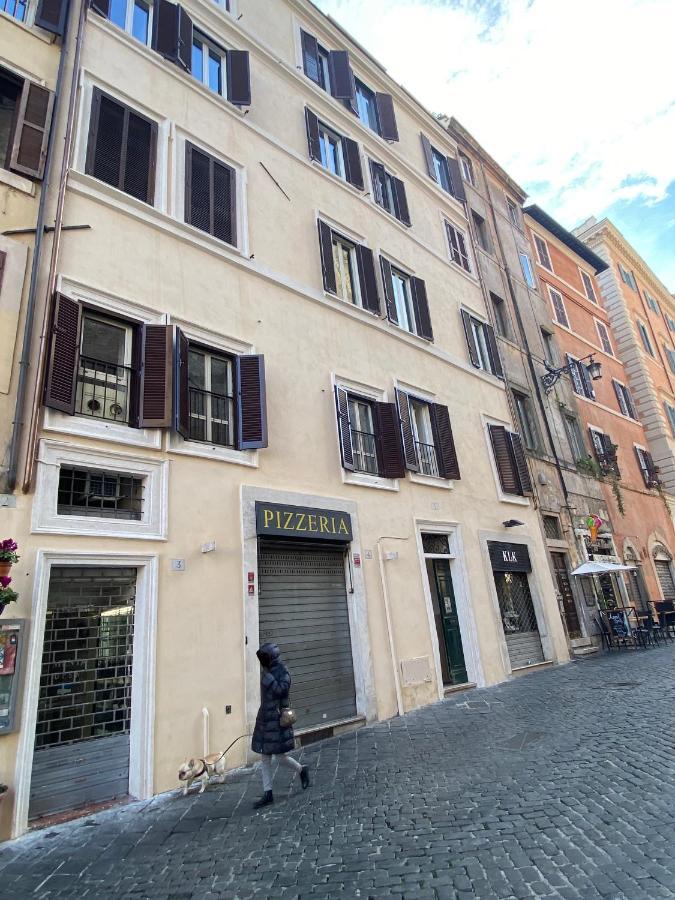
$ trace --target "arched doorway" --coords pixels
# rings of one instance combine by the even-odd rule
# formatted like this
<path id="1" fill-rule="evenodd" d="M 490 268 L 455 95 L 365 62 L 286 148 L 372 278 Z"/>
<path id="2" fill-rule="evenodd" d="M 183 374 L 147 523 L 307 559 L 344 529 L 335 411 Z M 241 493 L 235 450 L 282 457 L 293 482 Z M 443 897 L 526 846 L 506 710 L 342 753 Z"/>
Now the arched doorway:
<path id="1" fill-rule="evenodd" d="M 639 610 L 645 611 L 649 609 L 649 597 L 641 566 L 641 561 L 639 555 L 633 546 L 627 542 L 624 546 L 624 564 L 636 567 L 625 573 L 624 581 L 626 586 L 628 597 L 632 606 Z"/>
<path id="2" fill-rule="evenodd" d="M 673 577 L 672 566 L 672 553 L 660 542 L 655 544 L 652 550 L 652 555 L 657 576 L 664 600 L 670 603 L 675 603 L 675 581 Z"/>

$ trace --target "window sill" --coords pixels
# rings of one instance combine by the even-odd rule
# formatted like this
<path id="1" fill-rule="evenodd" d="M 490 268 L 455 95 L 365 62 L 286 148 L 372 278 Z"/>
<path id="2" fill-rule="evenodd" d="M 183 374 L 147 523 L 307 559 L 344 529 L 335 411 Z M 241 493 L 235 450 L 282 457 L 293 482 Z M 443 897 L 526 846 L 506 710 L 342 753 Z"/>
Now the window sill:
<path id="1" fill-rule="evenodd" d="M 417 472 L 408 472 L 410 481 L 414 483 L 424 485 L 430 487 L 439 488 L 447 490 L 454 490 L 454 483 L 452 480 L 446 479 L 436 476 L 425 475 Z"/>
<path id="2" fill-rule="evenodd" d="M 161 429 L 152 429 L 134 428 L 127 425 L 68 414 L 45 408 L 44 430 L 124 444 L 159 449 L 161 448 Z"/>
<path id="3" fill-rule="evenodd" d="M 343 483 L 382 490 L 399 491 L 399 483 L 398 479 L 390 479 L 359 472 L 353 472 L 342 469 L 342 477 Z"/>
<path id="4" fill-rule="evenodd" d="M 12 172 L 4 168 L 0 168 L 0 183 L 4 184 L 16 190 L 35 197 L 36 189 L 35 183 L 28 179 Z"/>
<path id="5" fill-rule="evenodd" d="M 321 164 L 318 160 L 312 159 L 310 162 L 313 168 L 321 174 L 333 182 L 336 182 L 347 188 L 356 194 L 359 195 L 363 194 L 365 189 L 361 190 L 347 180 L 346 177 L 336 174 Z"/>
<path id="6" fill-rule="evenodd" d="M 527 507 L 530 506 L 530 498 L 523 496 L 506 494 L 500 491 L 499 498 L 501 502 L 515 505 L 523 507 Z"/>
<path id="7" fill-rule="evenodd" d="M 259 467 L 257 450 L 238 450 L 231 448 L 194 441 L 186 440 L 176 432 L 172 431 L 169 438 L 168 451 L 172 453 L 208 459 L 255 468 Z"/>

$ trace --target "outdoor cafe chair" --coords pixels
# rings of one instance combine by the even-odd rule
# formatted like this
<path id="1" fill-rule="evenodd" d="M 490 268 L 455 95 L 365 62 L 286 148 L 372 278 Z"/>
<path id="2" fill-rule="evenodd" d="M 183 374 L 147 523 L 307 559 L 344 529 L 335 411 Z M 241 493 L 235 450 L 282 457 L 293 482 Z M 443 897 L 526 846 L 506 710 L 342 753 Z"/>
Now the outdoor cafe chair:
<path id="1" fill-rule="evenodd" d="M 627 609 L 616 609 L 614 610 L 604 611 L 600 613 L 601 621 L 605 622 L 611 638 L 612 644 L 621 649 L 632 647 L 636 650 L 639 646 L 646 647 L 646 639 L 640 631 L 632 628 L 629 622 Z"/>

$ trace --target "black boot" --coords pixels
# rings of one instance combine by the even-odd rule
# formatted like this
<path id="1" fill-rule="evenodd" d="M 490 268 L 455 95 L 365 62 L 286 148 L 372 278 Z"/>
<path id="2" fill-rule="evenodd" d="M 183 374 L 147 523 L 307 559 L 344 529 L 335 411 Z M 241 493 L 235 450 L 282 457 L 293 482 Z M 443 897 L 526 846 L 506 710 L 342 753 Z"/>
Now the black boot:
<path id="1" fill-rule="evenodd" d="M 303 766 L 300 773 L 301 784 L 303 789 L 307 789 L 310 785 L 309 771 L 307 766 Z"/>
<path id="2" fill-rule="evenodd" d="M 274 802 L 273 795 L 272 791 L 266 791 L 260 799 L 254 803 L 253 808 L 255 809 L 259 809 L 266 806 L 271 804 Z"/>

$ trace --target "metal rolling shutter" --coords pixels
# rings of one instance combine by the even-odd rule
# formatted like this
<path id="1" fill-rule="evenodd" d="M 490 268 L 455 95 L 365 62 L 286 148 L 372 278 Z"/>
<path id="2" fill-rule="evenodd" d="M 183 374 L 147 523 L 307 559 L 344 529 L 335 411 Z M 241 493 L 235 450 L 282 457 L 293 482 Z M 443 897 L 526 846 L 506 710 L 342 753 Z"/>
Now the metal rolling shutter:
<path id="1" fill-rule="evenodd" d="M 506 640 L 511 666 L 514 669 L 543 662 L 544 658 L 540 635 L 538 631 L 531 631 L 522 633 L 506 635 Z"/>
<path id="2" fill-rule="evenodd" d="M 277 643 L 292 677 L 291 700 L 298 719 L 296 728 L 300 729 L 350 718 L 356 715 L 355 688 L 348 612 L 343 549 L 331 547 L 261 542 L 259 553 L 259 629 L 260 643 L 272 641 Z"/>
<path id="3" fill-rule="evenodd" d="M 675 601 L 675 584 L 672 575 L 669 560 L 655 560 L 655 567 L 663 594 L 664 599 L 668 601 Z"/>

